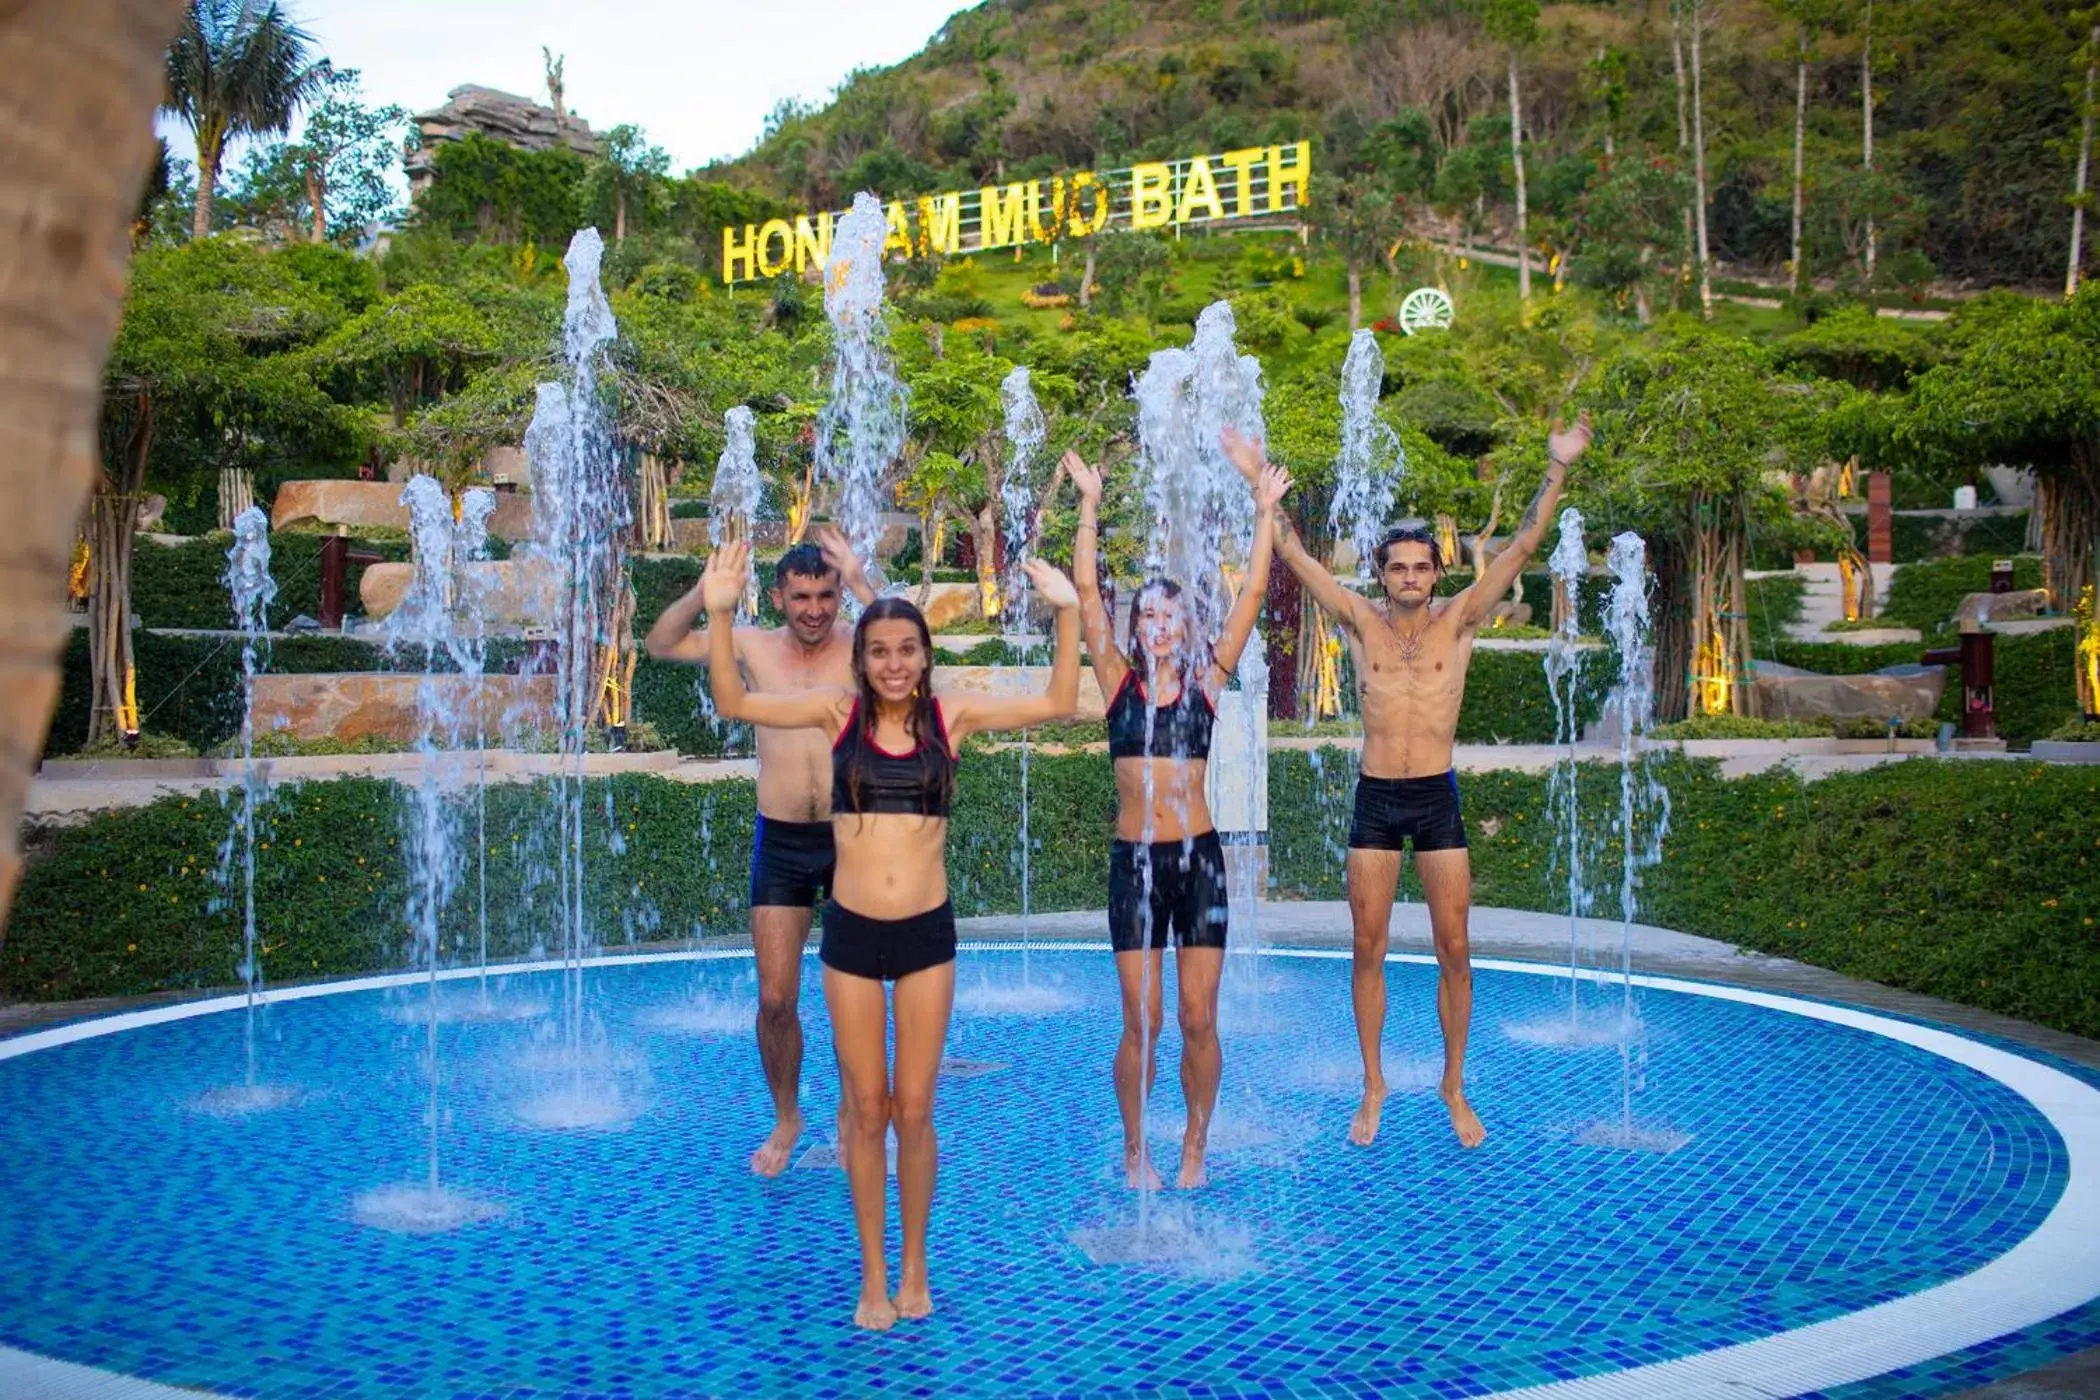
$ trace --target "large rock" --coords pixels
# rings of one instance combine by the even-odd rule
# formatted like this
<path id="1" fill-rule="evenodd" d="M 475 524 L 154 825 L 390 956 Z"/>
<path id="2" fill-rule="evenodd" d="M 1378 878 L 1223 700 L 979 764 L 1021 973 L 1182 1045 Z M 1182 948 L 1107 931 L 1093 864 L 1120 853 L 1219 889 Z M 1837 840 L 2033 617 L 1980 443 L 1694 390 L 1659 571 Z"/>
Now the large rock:
<path id="1" fill-rule="evenodd" d="M 467 565 L 467 581 L 481 589 L 484 626 L 495 628 L 539 626 L 557 614 L 558 580 L 549 566 L 535 557 L 520 558 Z M 397 609 L 413 577 L 413 565 L 403 562 L 386 562 L 366 567 L 358 587 L 365 616 L 376 619 L 387 617 Z"/>
<path id="2" fill-rule="evenodd" d="M 940 695 L 970 694 L 1017 697 L 1044 690 L 1049 685 L 1050 667 L 988 666 L 941 666 L 935 669 L 935 694 Z M 1081 672 L 1075 721 L 1097 721 L 1105 718 L 1106 704 L 1097 679 L 1090 668 Z"/>
<path id="3" fill-rule="evenodd" d="M 922 610 L 930 631 L 940 632 L 961 621 L 982 617 L 981 596 L 975 583 L 936 583 L 931 586 L 927 601 Z M 904 596 L 916 598 L 916 590 L 907 590 Z"/>
<path id="4" fill-rule="evenodd" d="M 258 734 L 280 731 L 299 739 L 335 738 L 351 742 L 370 736 L 404 744 L 414 742 L 420 734 L 419 691 L 426 678 L 416 673 L 264 673 L 254 678 L 253 719 Z M 552 714 L 557 694 L 556 677 L 496 675 L 481 679 L 479 725 L 492 735 L 505 733 L 506 717 Z M 457 706 L 470 730 L 475 724 L 476 682 L 463 676 L 439 676 L 431 680 L 443 705 Z"/>
<path id="5" fill-rule="evenodd" d="M 2048 593 L 2040 588 L 2001 593 L 1979 592 L 1965 595 L 1957 609 L 1955 620 L 1958 632 L 1984 631 L 1986 623 L 1993 624 L 2013 620 L 2040 618 L 2048 608 Z"/>
<path id="6" fill-rule="evenodd" d="M 1754 716 L 1772 720 L 1828 718 L 1835 720 L 1855 718 L 1915 720 L 1930 718 L 1937 710 L 1948 674 L 1944 666 L 1901 665 L 1870 673 L 1828 676 L 1768 661 L 1755 661 L 1749 708 Z"/>
<path id="7" fill-rule="evenodd" d="M 413 192 L 418 193 L 434 179 L 436 152 L 443 144 L 463 139 L 474 132 L 523 150 L 542 151 L 563 145 L 585 156 L 597 155 L 600 141 L 584 121 L 570 113 L 558 118 L 554 109 L 522 96 L 471 84 L 452 89 L 444 106 L 415 117 L 421 139 L 417 148 L 406 155 L 405 167 Z"/>
<path id="8" fill-rule="evenodd" d="M 403 488 L 400 483 L 326 479 L 282 482 L 273 501 L 271 525 L 273 530 L 301 524 L 355 527 L 364 526 L 407 530 L 410 516 L 401 499 Z M 497 492 L 497 506 L 488 523 L 492 536 L 512 541 L 531 538 L 533 523 L 531 495 L 517 492 Z"/>

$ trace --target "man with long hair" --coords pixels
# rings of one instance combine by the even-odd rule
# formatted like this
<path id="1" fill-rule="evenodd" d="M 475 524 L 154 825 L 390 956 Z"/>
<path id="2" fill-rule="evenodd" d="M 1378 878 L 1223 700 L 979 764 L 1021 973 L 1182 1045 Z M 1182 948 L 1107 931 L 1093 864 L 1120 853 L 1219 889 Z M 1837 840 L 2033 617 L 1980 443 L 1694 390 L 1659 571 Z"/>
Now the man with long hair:
<path id="1" fill-rule="evenodd" d="M 788 1166 L 803 1125 L 798 1099 L 804 1040 L 798 1012 L 802 961 L 817 904 L 830 890 L 834 866 L 829 743 L 817 730 L 758 729 L 753 733 L 758 762 L 757 811 L 750 884 L 751 930 L 759 981 L 757 1032 L 762 1068 L 775 1105 L 776 1124 L 749 1160 L 754 1173 L 775 1178 Z M 828 525 L 817 532 L 822 546 L 803 543 L 788 550 L 775 564 L 769 600 L 784 620 L 779 627 L 736 626 L 733 630 L 735 660 L 750 691 L 786 695 L 852 685 L 853 628 L 840 620 L 842 584 L 866 605 L 876 594 L 841 531 Z M 703 586 L 699 583 L 664 612 L 645 637 L 650 656 L 706 667 L 710 630 L 693 628 L 706 612 Z"/>
<path id="2" fill-rule="evenodd" d="M 1375 603 L 1338 580 L 1302 545 L 1284 512 L 1275 515 L 1279 556 L 1346 634 L 1357 674 L 1364 740 L 1347 860 L 1347 888 L 1353 928 L 1352 1000 L 1364 1070 L 1364 1093 L 1349 1130 L 1350 1142 L 1368 1147 L 1376 1138 L 1387 1084 L 1382 1071 L 1381 1043 L 1387 1000 L 1384 968 L 1402 854 L 1410 841 L 1429 914 L 1438 969 L 1438 1010 L 1445 1050 L 1440 1092 L 1458 1139 L 1468 1149 L 1484 1141 L 1485 1129 L 1463 1093 L 1464 1061 L 1472 1001 L 1468 924 L 1471 896 L 1470 861 L 1453 760 L 1455 734 L 1474 640 L 1496 602 L 1506 594 L 1541 543 L 1563 487 L 1567 466 L 1586 449 L 1592 435 L 1586 413 L 1571 430 L 1556 422 L 1547 442 L 1549 461 L 1544 480 L 1510 541 L 1463 590 L 1446 599 L 1433 596 L 1446 565 L 1434 535 L 1423 529 L 1395 529 L 1379 543 L 1373 561 L 1382 596 Z M 1265 466 L 1261 445 L 1228 430 L 1227 451 L 1251 481 Z"/>

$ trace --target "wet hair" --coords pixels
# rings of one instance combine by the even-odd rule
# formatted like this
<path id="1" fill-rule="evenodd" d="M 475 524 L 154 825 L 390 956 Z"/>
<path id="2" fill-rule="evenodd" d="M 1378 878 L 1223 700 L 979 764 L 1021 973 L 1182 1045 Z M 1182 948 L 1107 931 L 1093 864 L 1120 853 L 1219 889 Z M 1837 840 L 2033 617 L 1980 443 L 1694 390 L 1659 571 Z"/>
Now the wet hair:
<path id="1" fill-rule="evenodd" d="M 1440 543 L 1432 532 L 1423 527 L 1398 527 L 1388 531 L 1375 547 L 1374 560 L 1376 570 L 1382 574 L 1385 569 L 1390 548 L 1401 543 L 1414 543 L 1426 546 L 1429 550 L 1433 568 L 1440 574 L 1448 567 L 1442 557 Z"/>
<path id="2" fill-rule="evenodd" d="M 1137 673 L 1140 684 L 1150 691 L 1152 684 L 1150 652 L 1141 644 L 1139 633 L 1140 616 L 1145 600 L 1155 597 L 1170 600 L 1182 600 L 1184 627 L 1189 633 L 1188 644 L 1191 652 L 1195 653 L 1194 621 L 1189 615 L 1181 586 L 1170 578 L 1156 576 L 1147 580 L 1133 593 L 1129 607 L 1127 637 L 1129 667 Z M 1186 663 L 1192 658 L 1184 658 L 1183 688 L 1201 682 L 1204 672 L 1191 676 L 1192 666 Z"/>
<path id="3" fill-rule="evenodd" d="M 907 599 L 896 596 L 880 597 L 866 608 L 855 626 L 851 664 L 858 700 L 858 722 L 863 743 L 856 747 L 849 783 L 857 801 L 863 778 L 862 766 L 876 739 L 878 697 L 866 673 L 865 656 L 868 631 L 874 623 L 901 619 L 914 624 L 927 666 L 912 694 L 907 722 L 917 753 L 929 742 L 946 742 L 936 711 L 931 682 L 933 658 L 930 630 L 921 611 Z M 940 765 L 943 801 L 952 801 L 953 763 Z"/>
<path id="4" fill-rule="evenodd" d="M 781 556 L 774 566 L 772 587 L 784 589 L 788 575 L 820 580 L 836 572 L 817 545 L 802 542 L 792 547 Z"/>

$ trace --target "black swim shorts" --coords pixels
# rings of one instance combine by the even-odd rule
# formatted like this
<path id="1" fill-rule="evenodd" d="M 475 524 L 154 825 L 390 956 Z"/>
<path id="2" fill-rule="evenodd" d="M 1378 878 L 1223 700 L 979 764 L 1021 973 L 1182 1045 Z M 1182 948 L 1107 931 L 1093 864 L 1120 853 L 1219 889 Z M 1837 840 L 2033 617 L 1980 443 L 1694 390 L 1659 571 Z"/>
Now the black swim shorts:
<path id="1" fill-rule="evenodd" d="M 1352 848 L 1402 851 L 1410 838 L 1417 853 L 1467 848 L 1468 842 L 1460 807 L 1456 774 L 1454 770 L 1438 775 L 1415 778 L 1380 778 L 1368 776 L 1359 777 L 1348 845 Z"/>
<path id="2" fill-rule="evenodd" d="M 1176 947 L 1225 948 L 1228 928 L 1228 884 L 1221 840 L 1215 830 L 1188 839 L 1148 844 L 1121 840 L 1112 842 L 1109 881 L 1109 921 L 1112 946 L 1116 952 L 1138 951 L 1146 946 L 1166 948 L 1170 934 Z"/>
<path id="3" fill-rule="evenodd" d="M 829 893 L 836 861 L 833 822 L 788 822 L 759 815 L 754 841 L 750 883 L 750 907 L 773 906 L 813 909 Z"/>
<path id="4" fill-rule="evenodd" d="M 844 908 L 834 899 L 824 905 L 820 954 L 823 964 L 839 972 L 868 979 L 892 981 L 956 959 L 957 935 L 952 902 L 902 919 L 889 920 L 866 917 Z"/>

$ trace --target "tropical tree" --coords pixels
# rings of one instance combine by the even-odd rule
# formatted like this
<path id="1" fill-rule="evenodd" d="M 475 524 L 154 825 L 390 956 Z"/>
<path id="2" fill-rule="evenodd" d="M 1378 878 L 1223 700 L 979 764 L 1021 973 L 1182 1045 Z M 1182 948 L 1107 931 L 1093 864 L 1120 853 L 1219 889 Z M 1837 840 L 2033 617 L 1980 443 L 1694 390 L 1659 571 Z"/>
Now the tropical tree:
<path id="1" fill-rule="evenodd" d="M 326 61 L 309 59 L 310 35 L 288 19 L 275 0 L 190 0 L 177 35 L 166 51 L 166 110 L 184 122 L 194 135 L 198 158 L 198 181 L 192 235 L 200 238 L 210 234 L 215 187 L 227 145 L 234 137 L 286 132 L 297 110 L 322 91 L 330 71 Z"/>
<path id="2" fill-rule="evenodd" d="M 135 739 L 142 726 L 132 692 L 130 566 L 138 507 L 149 473 L 163 480 L 201 471 L 254 469 L 312 456 L 339 458 L 354 451 L 357 423 L 315 386 L 298 348 L 341 318 L 342 309 L 275 259 L 257 250 L 220 239 L 142 254 L 133 270 L 126 312 L 106 368 L 100 432 L 102 463 L 90 508 L 90 656 L 94 698 L 87 739 Z"/>
<path id="3" fill-rule="evenodd" d="M 1507 49 L 1507 87 L 1510 125 L 1509 135 L 1511 159 L 1514 174 L 1516 237 L 1518 248 L 1520 301 L 1529 302 L 1531 281 L 1526 174 L 1523 147 L 1523 119 L 1519 80 L 1520 54 L 1537 39 L 1540 10 L 1539 0 L 1480 0 L 1481 19 L 1488 35 Z"/>
<path id="4" fill-rule="evenodd" d="M 1998 463 L 2031 467 L 2037 477 L 2045 585 L 2054 607 L 2069 612 L 2095 580 L 2095 550 L 2100 538 L 2100 287 L 2087 286 L 2066 304 L 2031 303 L 1992 317 L 1988 325 L 1961 343 L 1955 358 L 1918 376 L 1893 433 L 1898 446 L 1928 462 L 1963 470 Z M 2088 693 L 2081 676 L 2081 698 L 2090 714 L 2099 698 Z"/>
<path id="5" fill-rule="evenodd" d="M 906 336 L 899 341 L 899 363 L 911 404 L 910 431 L 905 447 L 897 496 L 920 517 L 922 548 L 922 596 L 930 583 L 937 538 L 951 519 L 971 534 L 980 594 L 987 617 L 995 614 L 998 604 L 999 513 L 1002 459 L 999 432 L 1002 423 L 999 383 L 1012 367 L 1008 360 L 980 349 L 966 336 Z"/>
<path id="6" fill-rule="evenodd" d="M 310 219 L 310 240 L 318 244 L 329 238 L 354 239 L 393 209 L 394 199 L 388 176 L 398 169 L 402 154 L 400 134 L 408 115 L 399 105 L 370 106 L 359 100 L 357 70 L 339 70 L 329 77 L 325 96 L 308 116 L 292 153 L 300 173 Z"/>
<path id="7" fill-rule="evenodd" d="M 2083 47 L 2085 68 L 2080 109 L 2081 131 L 2072 198 L 2072 216 L 2069 257 L 2065 288 L 2065 298 L 2074 297 L 2080 286 L 2084 236 L 2084 215 L 2089 202 L 2088 187 L 2096 110 L 2096 80 L 2100 80 L 2100 5 L 2088 5 L 2077 16 L 2090 24 L 2090 33 Z"/>
<path id="8" fill-rule="evenodd" d="M 600 156 L 592 165 L 587 180 L 587 195 L 595 205 L 610 205 L 616 245 L 625 242 L 631 218 L 638 222 L 666 202 L 669 156 L 661 147 L 649 145 L 639 127 L 623 123 L 611 129 L 602 139 Z"/>
<path id="9" fill-rule="evenodd" d="M 383 399 L 395 430 L 405 428 L 412 410 L 465 387 L 472 370 L 502 357 L 506 341 L 483 308 L 452 286 L 417 282 L 344 322 L 312 349 L 312 362 L 346 397 Z"/>
<path id="10" fill-rule="evenodd" d="M 1427 197 L 1434 185 L 1436 166 L 1434 136 L 1426 114 L 1408 107 L 1374 129 L 1331 142 L 1327 172 L 1315 177 L 1316 190 L 1307 213 L 1314 226 L 1342 255 L 1348 287 L 1350 331 L 1362 325 L 1362 274 L 1381 260 L 1391 267 L 1391 252 L 1405 232 L 1409 202 Z"/>
<path id="11" fill-rule="evenodd" d="M 1791 222 L 1789 268 L 1790 283 L 1797 296 L 1810 286 L 1803 241 L 1803 226 L 1806 180 L 1805 161 L 1809 68 L 1818 41 L 1837 20 L 1840 0 L 1774 0 L 1774 8 L 1795 30 L 1795 106 L 1792 157 Z"/>
<path id="12" fill-rule="evenodd" d="M 1655 577 L 1657 715 L 1743 713 L 1751 642 L 1743 571 L 1753 525 L 1783 530 L 1789 518 L 1785 492 L 1772 481 L 1819 456 L 1818 410 L 1838 393 L 1776 376 L 1758 346 L 1673 317 L 1656 337 L 1629 348 L 1609 365 L 1591 401 L 1598 442 L 1574 488 L 1588 515 L 1605 530 L 1638 529 L 1647 540 Z"/>

